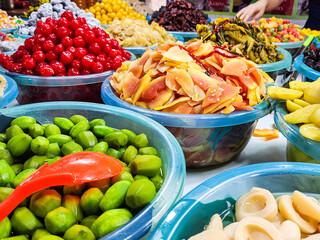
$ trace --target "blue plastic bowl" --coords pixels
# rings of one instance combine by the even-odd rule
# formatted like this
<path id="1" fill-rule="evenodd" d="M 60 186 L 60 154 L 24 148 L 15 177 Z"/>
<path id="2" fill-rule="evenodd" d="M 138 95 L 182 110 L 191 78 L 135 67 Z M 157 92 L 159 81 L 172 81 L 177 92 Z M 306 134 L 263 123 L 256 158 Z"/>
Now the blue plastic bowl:
<path id="1" fill-rule="evenodd" d="M 124 109 L 100 104 L 77 102 L 51 102 L 49 103 L 40 103 L 14 107 L 6 109 L 0 110 L 0 132 L 3 132 L 14 118 L 21 116 L 30 116 L 35 118 L 39 123 L 44 124 L 52 123 L 54 117 L 59 116 L 68 118 L 75 114 L 81 114 L 89 119 L 99 118 L 103 118 L 110 127 L 120 129 L 124 128 L 129 129 L 138 134 L 145 133 L 148 137 L 150 145 L 156 147 L 163 162 L 163 168 L 165 179 L 162 187 L 152 202 L 143 209 L 130 221 L 122 227 L 102 239 L 109 240 L 113 240 L 126 239 L 131 240 L 135 239 L 146 238 L 157 223 L 173 203 L 179 199 L 182 193 L 185 176 L 185 165 L 182 151 L 178 143 L 175 139 L 166 129 L 156 122 L 141 115 Z"/>
<path id="2" fill-rule="evenodd" d="M 303 62 L 304 54 L 302 54 L 297 57 L 294 62 L 294 68 L 306 78 L 306 81 L 313 81 L 317 80 L 320 76 L 320 72 L 319 72 L 312 68 L 307 65 Z"/>
<path id="3" fill-rule="evenodd" d="M 304 41 L 301 41 L 297 42 L 283 42 L 277 43 L 279 42 L 271 43 L 282 48 L 288 51 L 289 53 L 290 51 L 290 54 L 294 55 L 296 52 L 302 45 Z"/>
<path id="4" fill-rule="evenodd" d="M 296 190 L 304 192 L 320 193 L 320 166 L 316 164 L 277 162 L 271 163 L 261 163 L 233 169 L 212 177 L 192 190 L 173 206 L 169 212 L 163 217 L 149 239 L 152 240 L 177 240 L 186 239 L 202 231 L 205 225 L 209 223 L 211 216 L 217 213 L 222 216 L 228 216 L 223 223 L 226 225 L 232 221 L 232 208 L 239 197 L 250 191 L 252 187 L 258 187 L 267 189 L 273 193 L 290 193 Z"/>
<path id="5" fill-rule="evenodd" d="M 107 79 L 103 84 L 101 90 L 101 95 L 102 99 L 106 104 L 124 108 L 144 115 L 149 117 L 163 125 L 176 137 L 184 152 L 186 160 L 187 167 L 200 167 L 219 164 L 236 159 L 240 154 L 247 144 L 251 137 L 257 120 L 271 112 L 272 100 L 268 97 L 265 101 L 254 107 L 253 111 L 237 111 L 230 114 L 177 114 L 151 110 L 135 106 L 124 101 L 115 95 Z"/>
<path id="6" fill-rule="evenodd" d="M 12 28 L 0 28 L 0 31 L 4 33 L 12 33 L 18 29 L 18 27 L 14 27 Z"/>
<path id="7" fill-rule="evenodd" d="M 4 93 L 2 97 L 0 97 L 0 109 L 5 107 L 15 100 L 18 95 L 18 88 L 16 82 L 11 78 L 7 76 L 3 75 L 5 77 L 6 81 L 6 87 L 4 91 Z"/>
<path id="8" fill-rule="evenodd" d="M 18 85 L 19 93 L 17 100 L 19 104 L 24 104 L 40 102 L 55 101 L 80 101 L 102 103 L 101 94 L 101 84 L 106 78 L 113 74 L 114 71 L 108 71 L 96 74 L 84 75 L 80 76 L 52 77 L 33 76 L 10 72 L 0 66 L 0 73 L 5 74 L 15 80 Z M 132 60 L 136 60 L 136 56 L 132 54 Z"/>
<path id="9" fill-rule="evenodd" d="M 281 74 L 291 65 L 292 61 L 292 55 L 286 50 L 282 48 L 276 48 L 284 55 L 284 59 L 273 63 L 261 64 L 258 65 L 260 69 L 267 73 L 274 79 L 280 74 Z"/>
<path id="10" fill-rule="evenodd" d="M 287 161 L 304 162 L 314 162 L 312 163 L 320 162 L 320 142 L 316 141 L 306 138 L 300 134 L 299 130 L 299 126 L 295 124 L 289 124 L 284 120 L 284 116 L 289 113 L 286 107 L 285 102 L 277 102 L 275 109 L 274 121 L 277 127 L 282 134 L 288 139 L 287 152 Z"/>

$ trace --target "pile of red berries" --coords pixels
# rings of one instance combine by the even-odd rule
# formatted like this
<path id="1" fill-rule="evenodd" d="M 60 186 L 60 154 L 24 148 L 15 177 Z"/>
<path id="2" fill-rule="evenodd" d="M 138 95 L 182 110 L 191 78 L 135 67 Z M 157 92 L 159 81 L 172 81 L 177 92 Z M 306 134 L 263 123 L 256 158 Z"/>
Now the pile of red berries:
<path id="1" fill-rule="evenodd" d="M 0 54 L 0 64 L 7 70 L 12 72 L 30 75 L 49 76 L 65 76 L 84 75 L 104 72 L 105 71 L 118 69 L 124 61 L 131 59 L 131 54 L 121 47 L 116 39 L 111 39 L 107 33 L 102 29 L 98 27 L 90 28 L 87 24 L 85 18 L 81 17 L 74 18 L 73 13 L 69 10 L 64 12 L 59 20 L 51 18 L 47 18 L 45 22 L 41 21 L 37 22 L 37 27 L 35 31 L 35 36 L 26 39 L 24 45 L 20 46 L 17 51 L 10 56 L 4 54 Z"/>

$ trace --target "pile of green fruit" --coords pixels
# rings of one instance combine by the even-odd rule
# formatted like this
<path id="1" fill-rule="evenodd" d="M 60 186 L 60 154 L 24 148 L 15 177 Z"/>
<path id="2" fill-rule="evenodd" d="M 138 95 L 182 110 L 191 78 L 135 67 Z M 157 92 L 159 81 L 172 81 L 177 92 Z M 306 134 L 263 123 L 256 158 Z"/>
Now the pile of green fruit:
<path id="1" fill-rule="evenodd" d="M 0 239 L 30 239 L 34 240 L 71 239 L 98 239 L 112 232 L 126 223 L 153 199 L 163 183 L 162 162 L 156 149 L 150 146 L 146 134 L 137 135 L 130 130 L 126 129 L 119 130 L 108 127 L 103 119 L 95 119 L 89 122 L 84 116 L 74 115 L 69 118 L 55 117 L 52 124 L 44 125 L 39 125 L 33 117 L 23 116 L 14 119 L 4 133 L 0 133 L 0 202 L 10 195 L 19 184 L 45 163 L 50 164 L 58 160 L 63 156 L 77 152 L 90 151 L 105 153 L 122 161 L 125 169 L 118 175 L 110 179 L 106 179 L 79 185 L 70 185 L 55 187 L 37 192 L 29 198 L 24 200 L 10 215 L 0 222 Z"/>
<path id="2" fill-rule="evenodd" d="M 37 11 L 39 9 L 40 5 L 44 4 L 45 3 L 50 3 L 50 0 L 35 0 L 37 1 L 33 1 L 35 2 L 29 6 L 28 12 L 22 12 L 24 13 L 20 16 L 23 18 L 29 18 L 30 14 L 34 11 Z"/>

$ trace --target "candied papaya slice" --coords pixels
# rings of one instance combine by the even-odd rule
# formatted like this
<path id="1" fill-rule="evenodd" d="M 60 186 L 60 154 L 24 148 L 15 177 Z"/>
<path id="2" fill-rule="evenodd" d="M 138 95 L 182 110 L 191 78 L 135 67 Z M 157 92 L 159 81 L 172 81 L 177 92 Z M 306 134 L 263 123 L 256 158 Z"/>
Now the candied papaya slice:
<path id="1" fill-rule="evenodd" d="M 272 98 L 276 100 L 291 100 L 302 97 L 303 93 L 302 91 L 285 88 L 281 87 L 271 86 L 269 87 L 268 88 L 268 95 Z"/>
<path id="2" fill-rule="evenodd" d="M 141 96 L 142 92 L 149 83 L 150 83 L 151 79 L 150 74 L 151 76 L 151 71 L 149 71 L 141 80 L 139 85 L 133 96 L 132 101 L 133 105 L 134 104 L 138 101 Z"/>
<path id="3" fill-rule="evenodd" d="M 307 106 L 301 109 L 299 109 L 291 113 L 284 116 L 284 120 L 289 123 L 293 124 L 304 123 L 309 123 L 311 122 L 310 117 L 313 112 L 319 108 L 320 108 L 320 104 L 312 104 L 314 105 Z"/>
<path id="4" fill-rule="evenodd" d="M 293 112 L 299 109 L 300 109 L 304 108 L 302 106 L 297 104 L 290 100 L 287 100 L 286 103 L 287 110 L 290 112 Z"/>
<path id="5" fill-rule="evenodd" d="M 320 128 L 316 125 L 314 123 L 310 123 L 308 124 L 304 124 L 301 126 L 300 126 L 299 130 L 302 135 L 307 138 L 316 141 L 320 141 Z"/>
<path id="6" fill-rule="evenodd" d="M 221 70 L 221 73 L 227 75 L 231 75 L 240 77 L 241 76 L 248 70 L 248 66 L 246 64 L 242 59 L 234 58 L 235 59 L 231 59 L 225 64 L 224 64 Z"/>

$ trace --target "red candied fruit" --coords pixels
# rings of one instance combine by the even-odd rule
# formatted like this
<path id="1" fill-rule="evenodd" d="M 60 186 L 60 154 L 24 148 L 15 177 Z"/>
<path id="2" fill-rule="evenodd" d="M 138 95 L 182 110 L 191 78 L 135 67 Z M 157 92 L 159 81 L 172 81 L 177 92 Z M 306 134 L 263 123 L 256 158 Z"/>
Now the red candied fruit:
<path id="1" fill-rule="evenodd" d="M 74 20 L 70 21 L 69 25 L 70 29 L 74 31 L 79 28 L 80 28 L 82 24 L 79 20 L 73 19 Z"/>
<path id="2" fill-rule="evenodd" d="M 57 60 L 59 57 L 57 54 L 52 51 L 50 51 L 46 53 L 46 60 L 49 62 L 53 60 Z"/>
<path id="3" fill-rule="evenodd" d="M 101 48 L 99 44 L 97 43 L 91 43 L 88 48 L 88 51 L 93 54 L 95 55 L 99 55 L 101 51 Z"/>
<path id="4" fill-rule="evenodd" d="M 3 64 L 5 61 L 9 60 L 9 56 L 3 53 L 1 53 L 0 56 L 0 64 Z"/>
<path id="5" fill-rule="evenodd" d="M 80 60 L 78 59 L 74 59 L 71 63 L 71 67 L 76 69 L 81 70 L 82 69 L 82 65 Z"/>
<path id="6" fill-rule="evenodd" d="M 82 23 L 80 24 L 86 24 L 87 23 L 85 18 L 83 17 L 77 17 L 76 20 L 78 20 Z"/>
<path id="7" fill-rule="evenodd" d="M 27 39 L 26 39 L 24 43 L 25 49 L 29 50 L 33 50 L 31 49 L 33 48 L 35 44 L 35 40 L 34 37 L 32 37 Z"/>
<path id="8" fill-rule="evenodd" d="M 84 37 L 85 41 L 89 44 L 94 43 L 96 40 L 95 35 L 93 31 L 88 31 L 84 33 Z"/>
<path id="9" fill-rule="evenodd" d="M 87 69 L 83 69 L 85 70 L 82 70 L 81 75 L 87 75 L 92 74 L 91 70 Z"/>
<path id="10" fill-rule="evenodd" d="M 71 52 L 73 54 L 74 54 L 76 50 L 77 49 L 73 46 L 69 47 L 65 50 Z"/>
<path id="11" fill-rule="evenodd" d="M 102 63 L 98 62 L 94 62 L 91 69 L 92 69 L 93 73 L 100 73 L 104 71 L 104 67 Z"/>
<path id="12" fill-rule="evenodd" d="M 62 38 L 67 36 L 69 35 L 69 31 L 66 27 L 62 26 L 58 28 L 56 34 L 58 38 L 62 39 Z"/>
<path id="13" fill-rule="evenodd" d="M 82 36 L 78 36 L 74 38 L 73 41 L 73 45 L 76 47 L 85 47 L 86 43 L 83 37 Z"/>
<path id="14" fill-rule="evenodd" d="M 86 48 L 80 47 L 78 49 L 77 47 L 74 53 L 74 56 L 75 58 L 80 60 L 85 56 L 89 53 L 88 52 Z"/>
<path id="15" fill-rule="evenodd" d="M 49 34 L 46 38 L 47 40 L 51 40 L 56 46 L 59 42 L 59 40 L 56 34 L 53 33 Z"/>
<path id="16" fill-rule="evenodd" d="M 46 52 L 53 51 L 55 47 L 55 44 L 50 40 L 45 40 L 42 46 L 44 51 Z"/>
<path id="17" fill-rule="evenodd" d="M 61 16 L 61 18 L 65 18 L 69 21 L 70 21 L 74 20 L 74 16 L 72 12 L 70 10 L 66 10 L 68 11 L 63 12 Z"/>
<path id="18" fill-rule="evenodd" d="M 80 75 L 80 71 L 78 69 L 74 68 L 70 68 L 69 70 L 68 68 L 67 75 L 67 76 L 71 76 Z"/>
<path id="19" fill-rule="evenodd" d="M 73 41 L 71 37 L 67 36 L 61 39 L 61 41 L 62 45 L 66 48 L 72 46 L 73 46 Z"/>
<path id="20" fill-rule="evenodd" d="M 46 23 L 42 25 L 41 29 L 41 33 L 45 36 L 47 36 L 53 32 L 53 28 L 50 24 Z"/>
<path id="21" fill-rule="evenodd" d="M 35 52 L 34 52 L 32 56 L 35 61 L 38 62 L 44 62 L 46 58 L 46 55 L 41 51 L 37 51 Z"/>
<path id="22" fill-rule="evenodd" d="M 33 48 L 32 49 L 33 52 L 39 51 L 43 51 L 43 48 L 41 44 L 35 44 Z"/>
<path id="23" fill-rule="evenodd" d="M 54 27 L 56 24 L 56 20 L 50 17 L 48 17 L 45 22 L 51 26 L 52 27 Z"/>
<path id="24" fill-rule="evenodd" d="M 53 69 L 56 76 L 58 75 L 56 74 L 65 73 L 66 71 L 66 69 L 63 63 L 56 61 L 58 62 L 50 63 L 51 68 Z"/>
<path id="25" fill-rule="evenodd" d="M 54 49 L 54 53 L 59 54 L 57 55 L 61 55 L 63 53 L 65 49 L 63 45 L 61 44 L 57 44 L 59 45 L 56 45 Z"/>
<path id="26" fill-rule="evenodd" d="M 82 65 L 84 69 L 91 69 L 92 66 L 94 61 L 91 56 L 85 55 L 87 56 L 84 56 L 81 60 Z"/>
<path id="27" fill-rule="evenodd" d="M 40 71 L 40 75 L 42 76 L 46 76 L 49 77 L 53 75 L 54 73 L 53 68 L 48 65 L 41 67 Z"/>
<path id="28" fill-rule="evenodd" d="M 43 44 L 45 42 L 46 38 L 44 35 L 40 34 L 36 34 L 35 37 L 35 43 L 38 44 Z"/>
<path id="29" fill-rule="evenodd" d="M 33 70 L 36 66 L 36 62 L 33 58 L 29 57 L 29 58 L 24 59 L 22 63 L 23 68 Z"/>
<path id="30" fill-rule="evenodd" d="M 85 33 L 85 30 L 83 28 L 79 28 L 75 30 L 74 33 L 75 37 L 79 36 L 83 37 Z"/>
<path id="31" fill-rule="evenodd" d="M 60 56 L 60 62 L 61 62 L 66 65 L 70 64 L 73 60 L 73 56 L 71 52 L 67 51 L 63 52 Z"/>
<path id="32" fill-rule="evenodd" d="M 59 27 L 63 27 L 68 28 L 69 26 L 69 21 L 66 19 L 68 18 L 62 17 L 59 19 L 58 18 L 57 25 Z"/>

